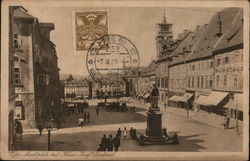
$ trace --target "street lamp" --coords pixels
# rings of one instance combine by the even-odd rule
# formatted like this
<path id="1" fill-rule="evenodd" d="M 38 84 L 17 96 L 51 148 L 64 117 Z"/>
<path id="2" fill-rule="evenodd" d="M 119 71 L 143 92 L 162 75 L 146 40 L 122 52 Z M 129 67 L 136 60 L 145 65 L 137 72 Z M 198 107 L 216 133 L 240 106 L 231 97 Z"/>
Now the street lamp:
<path id="1" fill-rule="evenodd" d="M 51 132 L 55 127 L 55 123 L 54 119 L 48 119 L 50 120 L 46 120 L 45 123 L 45 127 L 47 128 L 48 132 L 48 141 L 47 150 L 50 151 L 50 144 Z"/>

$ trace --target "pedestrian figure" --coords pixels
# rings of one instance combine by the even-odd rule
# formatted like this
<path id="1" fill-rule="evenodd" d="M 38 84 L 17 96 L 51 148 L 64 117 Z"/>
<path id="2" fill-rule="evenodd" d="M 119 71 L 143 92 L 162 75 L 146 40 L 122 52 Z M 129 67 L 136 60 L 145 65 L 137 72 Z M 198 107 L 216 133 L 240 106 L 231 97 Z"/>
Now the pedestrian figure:
<path id="1" fill-rule="evenodd" d="M 164 136 L 168 138 L 167 129 L 164 127 L 162 130 Z"/>
<path id="2" fill-rule="evenodd" d="M 88 124 L 90 121 L 90 115 L 88 111 L 87 113 L 87 118 Z"/>
<path id="3" fill-rule="evenodd" d="M 133 133 L 132 138 L 135 139 L 137 138 L 137 132 L 135 128 L 134 127 L 133 131 L 132 135 Z"/>
<path id="4" fill-rule="evenodd" d="M 107 147 L 108 138 L 107 138 L 105 134 L 104 134 L 101 140 L 101 149 L 102 151 L 106 151 Z"/>
<path id="5" fill-rule="evenodd" d="M 99 113 L 99 106 L 98 108 L 97 106 L 96 111 L 97 117 Z"/>
<path id="6" fill-rule="evenodd" d="M 125 141 L 127 136 L 127 131 L 125 126 L 124 129 L 123 134 Z"/>
<path id="7" fill-rule="evenodd" d="M 39 131 L 39 134 L 41 137 L 42 133 L 43 128 L 44 130 L 44 125 L 42 120 L 40 121 L 38 121 L 37 127 Z"/>
<path id="8" fill-rule="evenodd" d="M 87 117 L 87 115 L 85 111 L 84 113 L 84 123 L 86 123 Z"/>
<path id="9" fill-rule="evenodd" d="M 111 134 L 110 133 L 108 140 L 108 151 L 113 151 L 113 139 Z"/>
<path id="10" fill-rule="evenodd" d="M 83 124 L 84 120 L 81 116 L 78 120 L 78 125 L 82 127 L 83 127 Z"/>
<path id="11" fill-rule="evenodd" d="M 151 107 L 154 108 L 158 108 L 158 103 L 159 91 L 157 87 L 156 88 L 156 83 L 155 85 L 154 83 L 153 88 L 151 92 L 151 97 L 150 95 L 151 99 Z"/>
<path id="12" fill-rule="evenodd" d="M 120 145 L 120 136 L 119 138 L 118 133 L 113 140 L 114 148 L 115 146 L 115 151 L 118 151 L 118 149 Z"/>
<path id="13" fill-rule="evenodd" d="M 117 130 L 117 134 L 120 138 L 121 136 L 121 132 L 122 132 L 120 128 Z"/>
<path id="14" fill-rule="evenodd" d="M 133 139 L 133 128 L 132 126 L 129 132 L 130 136 L 129 137 Z"/>
<path id="15" fill-rule="evenodd" d="M 18 134 L 22 134 L 23 132 L 22 123 L 16 119 L 15 122 L 16 133 Z"/>
<path id="16" fill-rule="evenodd" d="M 229 117 L 230 116 L 226 115 L 224 121 L 225 121 L 224 125 L 224 129 L 228 129 L 229 127 L 229 120 L 230 122 Z"/>

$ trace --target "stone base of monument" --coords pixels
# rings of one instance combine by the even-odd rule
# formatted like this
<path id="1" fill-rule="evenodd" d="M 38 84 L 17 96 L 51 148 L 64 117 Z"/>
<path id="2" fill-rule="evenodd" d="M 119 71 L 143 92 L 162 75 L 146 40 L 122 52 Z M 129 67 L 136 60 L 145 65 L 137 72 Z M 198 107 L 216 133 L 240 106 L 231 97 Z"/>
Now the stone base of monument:
<path id="1" fill-rule="evenodd" d="M 165 136 L 162 127 L 162 119 L 161 121 L 162 114 L 159 109 L 160 108 L 149 108 L 148 112 L 147 113 L 147 126 L 145 134 L 140 134 L 140 136 L 138 138 L 139 144 L 142 145 L 152 145 L 171 144 L 178 144 L 178 140 L 177 135 L 176 133 L 169 134 L 171 133 L 167 133 L 167 136 Z"/>

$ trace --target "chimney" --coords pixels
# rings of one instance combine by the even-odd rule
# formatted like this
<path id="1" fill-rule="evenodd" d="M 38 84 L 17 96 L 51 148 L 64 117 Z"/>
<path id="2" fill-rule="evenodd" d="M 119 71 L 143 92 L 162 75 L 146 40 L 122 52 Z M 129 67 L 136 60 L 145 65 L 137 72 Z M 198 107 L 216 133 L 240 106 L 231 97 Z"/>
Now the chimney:
<path id="1" fill-rule="evenodd" d="M 50 40 L 50 31 L 53 30 L 54 30 L 54 23 L 39 23 L 39 26 L 41 34 L 49 40 Z"/>

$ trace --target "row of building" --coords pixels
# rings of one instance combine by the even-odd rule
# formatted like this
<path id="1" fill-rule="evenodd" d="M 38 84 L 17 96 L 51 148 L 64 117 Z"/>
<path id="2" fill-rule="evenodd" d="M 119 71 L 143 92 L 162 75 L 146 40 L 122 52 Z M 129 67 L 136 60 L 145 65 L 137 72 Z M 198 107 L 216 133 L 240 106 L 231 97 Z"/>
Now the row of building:
<path id="1" fill-rule="evenodd" d="M 16 119 L 20 121 L 24 128 L 36 128 L 38 122 L 41 122 L 45 120 L 58 119 L 60 112 L 60 99 L 62 95 L 59 78 L 58 58 L 57 56 L 55 44 L 50 39 L 50 33 L 54 28 L 54 23 L 40 23 L 38 19 L 30 14 L 29 14 L 27 10 L 21 6 L 10 6 L 9 9 L 9 134 L 10 134 L 9 138 L 10 148 L 12 147 L 15 138 L 14 121 Z"/>
<path id="2" fill-rule="evenodd" d="M 156 38 L 157 50 L 157 59 L 151 62 L 150 66 L 140 69 L 135 75 L 131 74 L 127 76 L 128 81 L 130 86 L 134 86 L 134 89 L 130 90 L 131 94 L 149 93 L 153 83 L 158 86 L 160 93 L 160 103 L 168 105 L 182 107 L 197 110 L 204 110 L 222 115 L 228 115 L 234 118 L 238 117 L 243 120 L 243 109 L 242 105 L 243 97 L 243 10 L 239 8 L 226 8 L 212 17 L 208 24 L 196 27 L 195 31 L 185 31 L 179 35 L 178 40 L 173 40 L 172 24 L 168 24 L 164 14 L 163 22 L 157 25 L 157 34 Z"/>
<path id="3" fill-rule="evenodd" d="M 65 80 L 63 80 L 64 92 L 64 97 L 66 98 L 70 98 L 91 99 L 104 97 L 104 94 L 109 97 L 114 97 L 118 95 L 123 96 L 127 95 L 126 84 L 126 80 L 122 79 L 121 77 L 114 74 L 107 76 L 110 79 L 106 79 L 100 82 L 97 82 L 92 79 L 88 77 L 81 79 L 74 79 L 72 75 L 71 75 Z"/>

